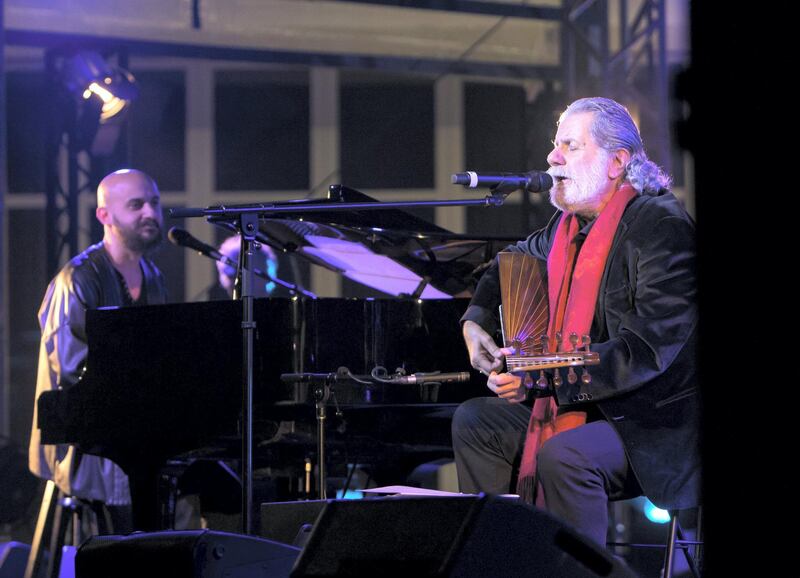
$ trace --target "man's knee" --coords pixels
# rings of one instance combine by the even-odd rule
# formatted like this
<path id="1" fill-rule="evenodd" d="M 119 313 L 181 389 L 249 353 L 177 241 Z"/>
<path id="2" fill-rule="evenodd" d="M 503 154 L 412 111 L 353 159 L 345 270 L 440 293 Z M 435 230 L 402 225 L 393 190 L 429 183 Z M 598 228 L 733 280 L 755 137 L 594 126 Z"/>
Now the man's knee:
<path id="1" fill-rule="evenodd" d="M 462 403 L 458 406 L 454 414 L 451 425 L 453 438 L 456 439 L 478 428 L 482 422 L 481 416 L 486 412 L 487 401 L 489 398 L 473 398 Z"/>
<path id="2" fill-rule="evenodd" d="M 571 451 L 563 445 L 556 435 L 541 446 L 537 453 L 536 462 L 537 473 L 542 480 L 553 479 L 559 479 L 563 477 L 565 473 L 574 467 L 574 460 L 570 459 Z"/>

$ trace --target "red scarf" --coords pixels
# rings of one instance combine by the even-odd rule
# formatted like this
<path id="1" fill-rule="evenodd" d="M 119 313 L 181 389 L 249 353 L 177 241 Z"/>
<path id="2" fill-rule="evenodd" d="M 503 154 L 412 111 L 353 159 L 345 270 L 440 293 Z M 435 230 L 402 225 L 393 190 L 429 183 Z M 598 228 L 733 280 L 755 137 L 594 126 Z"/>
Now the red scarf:
<path id="1" fill-rule="evenodd" d="M 638 192 L 626 182 L 612 196 L 597 218 L 578 253 L 577 236 L 581 228 L 577 216 L 572 213 L 563 213 L 557 228 L 554 241 L 547 260 L 550 318 L 548 328 L 549 344 L 555 344 L 555 334 L 560 331 L 563 337 L 562 351 L 571 349 L 568 336 L 574 332 L 580 337 L 590 332 L 601 281 L 610 248 L 623 213 L 629 201 L 635 197 Z M 536 455 L 540 447 L 549 439 L 560 432 L 586 424 L 586 412 L 572 411 L 557 415 L 556 397 L 535 399 L 527 432 L 517 485 L 517 492 L 524 501 L 545 508 L 544 496 L 540 486 L 535 487 Z"/>

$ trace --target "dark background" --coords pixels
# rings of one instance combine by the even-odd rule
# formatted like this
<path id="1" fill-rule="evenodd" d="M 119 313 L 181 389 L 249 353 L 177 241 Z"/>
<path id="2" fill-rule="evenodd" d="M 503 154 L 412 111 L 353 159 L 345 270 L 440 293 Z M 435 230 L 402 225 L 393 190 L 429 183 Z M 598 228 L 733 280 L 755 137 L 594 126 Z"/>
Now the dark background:
<path id="1" fill-rule="evenodd" d="M 708 576 L 749 575 L 790 575 L 796 573 L 796 553 L 790 544 L 797 534 L 791 514 L 796 484 L 793 421 L 796 415 L 795 403 L 785 401 L 789 366 L 778 366 L 756 353 L 781 344 L 793 324 L 786 317 L 796 297 L 790 294 L 789 271 L 779 260 L 791 243 L 784 236 L 792 228 L 793 215 L 781 211 L 788 198 L 781 180 L 770 175 L 785 159 L 779 136 L 788 127 L 787 110 L 795 106 L 781 92 L 783 38 L 773 11 L 703 2 L 692 2 L 692 67 L 684 87 L 692 111 L 683 143 L 695 155 L 696 205 L 699 239 L 702 386 L 704 394 L 706 556 Z M 776 174 L 791 175 L 791 169 Z"/>

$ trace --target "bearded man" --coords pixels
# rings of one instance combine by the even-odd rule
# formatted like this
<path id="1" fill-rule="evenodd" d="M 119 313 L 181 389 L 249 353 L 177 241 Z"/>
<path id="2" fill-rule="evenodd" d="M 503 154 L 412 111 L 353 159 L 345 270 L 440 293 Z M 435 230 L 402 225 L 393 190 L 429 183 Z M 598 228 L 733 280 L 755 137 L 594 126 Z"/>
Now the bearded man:
<path id="1" fill-rule="evenodd" d="M 461 322 L 472 366 L 488 376 L 487 387 L 497 396 L 472 399 L 458 407 L 451 429 L 461 492 L 518 493 L 525 500 L 547 510 L 602 546 L 606 543 L 609 501 L 644 495 L 664 510 L 698 506 L 700 481 L 699 435 L 699 398 L 695 367 L 696 327 L 695 233 L 693 221 L 668 188 L 671 180 L 646 155 L 637 127 L 625 108 L 609 98 L 578 99 L 562 113 L 548 161 L 554 182 L 549 198 L 558 211 L 547 226 L 505 250 L 526 253 L 546 262 L 550 311 L 549 336 L 561 332 L 565 336 L 589 334 L 601 363 L 591 368 L 591 382 L 551 384 L 546 396 L 533 396 L 519 376 L 502 372 L 504 356 L 512 352 L 498 347 L 492 337 L 498 326 L 499 276 L 496 260 L 482 278 Z"/>
<path id="2" fill-rule="evenodd" d="M 161 273 L 146 255 L 160 243 L 162 236 L 162 212 L 158 187 L 151 177 L 139 171 L 125 169 L 108 174 L 98 186 L 96 216 L 104 228 L 104 239 L 70 260 L 49 284 L 38 314 L 42 334 L 40 347 L 36 399 L 45 391 L 72 386 L 80 379 L 87 352 L 87 337 L 85 331 L 86 310 L 103 307 L 148 305 L 166 303 L 166 286 Z M 106 505 L 116 532 L 132 531 L 128 478 L 117 465 L 107 459 L 81 453 L 74 445 L 41 445 L 35 406 L 29 452 L 29 467 L 34 474 L 53 481 L 67 495 Z"/>

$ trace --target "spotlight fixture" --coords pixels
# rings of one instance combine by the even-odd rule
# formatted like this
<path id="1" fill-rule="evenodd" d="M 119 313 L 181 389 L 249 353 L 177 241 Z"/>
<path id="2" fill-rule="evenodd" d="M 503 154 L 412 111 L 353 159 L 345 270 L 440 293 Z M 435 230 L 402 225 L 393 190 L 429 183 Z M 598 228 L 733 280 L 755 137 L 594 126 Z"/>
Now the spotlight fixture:
<path id="1" fill-rule="evenodd" d="M 127 105 L 128 101 L 117 96 L 111 92 L 105 87 L 96 82 L 92 82 L 82 95 L 84 99 L 88 100 L 94 95 L 100 98 L 103 103 L 101 110 L 100 122 L 106 121 L 122 111 Z M 111 82 L 111 77 L 106 77 L 103 82 L 107 84 Z"/>
<path id="2" fill-rule="evenodd" d="M 111 67 L 99 53 L 83 51 L 76 54 L 65 61 L 63 69 L 64 82 L 68 90 L 86 100 L 97 99 L 101 106 L 101 122 L 105 122 L 124 111 L 138 95 L 138 90 L 133 74 L 119 67 Z"/>
<path id="3" fill-rule="evenodd" d="M 103 156 L 111 153 L 115 145 L 128 109 L 139 92 L 135 79 L 129 71 L 110 64 L 97 52 L 81 51 L 64 60 L 61 70 L 61 80 L 68 93 L 78 102 L 78 129 L 82 143 L 92 154 Z"/>

